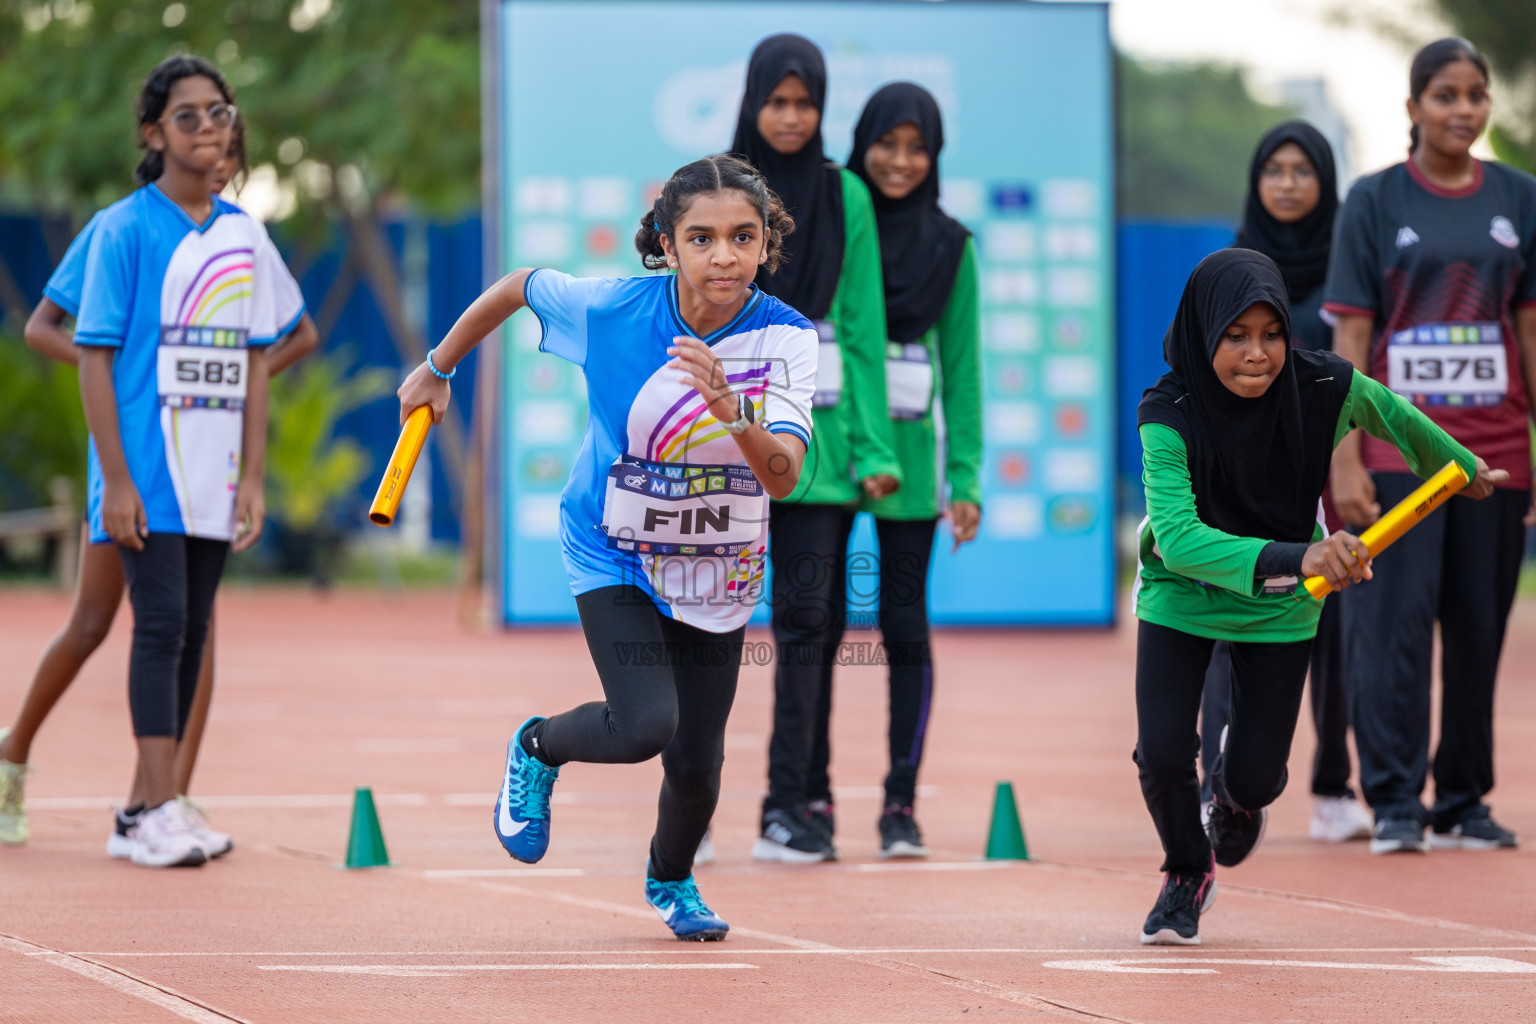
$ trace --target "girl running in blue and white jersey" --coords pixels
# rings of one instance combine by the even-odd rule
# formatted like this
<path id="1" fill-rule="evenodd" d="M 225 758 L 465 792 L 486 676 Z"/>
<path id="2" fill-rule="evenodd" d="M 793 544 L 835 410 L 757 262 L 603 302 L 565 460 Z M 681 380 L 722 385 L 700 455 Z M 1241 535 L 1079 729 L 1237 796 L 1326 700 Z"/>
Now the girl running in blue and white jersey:
<path id="1" fill-rule="evenodd" d="M 590 409 L 586 436 L 560 505 L 563 555 L 585 634 L 606 698 L 548 718 L 532 716 L 512 736 L 494 816 L 498 840 L 515 859 L 537 863 L 548 849 L 551 788 L 565 762 L 634 763 L 661 754 L 665 775 L 645 886 L 646 899 L 680 939 L 722 939 L 729 927 L 703 903 L 692 877 L 693 859 L 718 801 L 725 726 L 736 688 L 744 627 L 762 586 L 770 498 L 783 498 L 795 488 L 809 443 L 818 336 L 809 320 L 753 284 L 759 265 L 774 269 L 793 223 L 756 169 L 741 159 L 717 155 L 677 170 L 642 221 L 634 243 L 647 267 L 676 273 L 620 279 L 578 279 L 550 269 L 518 269 L 477 299 L 399 390 L 402 417 L 428 404 L 439 422 L 450 400 L 448 379 L 469 350 L 525 305 L 544 325 L 540 348 L 584 368 Z"/>

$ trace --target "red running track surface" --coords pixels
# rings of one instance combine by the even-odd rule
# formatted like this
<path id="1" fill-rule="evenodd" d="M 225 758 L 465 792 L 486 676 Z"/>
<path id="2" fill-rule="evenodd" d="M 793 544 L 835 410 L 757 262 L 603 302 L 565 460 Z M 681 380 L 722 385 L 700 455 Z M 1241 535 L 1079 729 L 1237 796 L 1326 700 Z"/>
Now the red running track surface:
<path id="1" fill-rule="evenodd" d="M 196 870 L 150 871 L 105 857 L 110 803 L 122 795 L 133 763 L 124 692 L 127 614 L 33 746 L 32 842 L 0 851 L 0 1020 L 225 1021 L 1139 1021 L 1506 1021 L 1536 1017 L 1536 868 L 1529 850 L 1372 858 L 1362 843 L 1331 847 L 1306 839 L 1311 724 L 1299 727 L 1288 792 L 1274 806 L 1268 838 L 1249 864 L 1219 873 L 1220 898 L 1202 923 L 1203 947 L 1148 951 L 1135 938 L 1157 891 L 1159 850 L 1131 765 L 1133 628 L 1109 632 L 941 632 L 937 638 L 937 695 L 917 812 L 935 853 L 926 865 L 880 863 L 875 828 L 884 763 L 885 683 L 879 667 L 840 668 L 835 697 L 834 765 L 842 863 L 804 867 L 760 866 L 751 861 L 771 703 L 771 668 L 747 666 L 727 741 L 724 791 L 714 833 L 721 860 L 698 871 L 705 897 L 734 927 L 728 942 L 699 946 L 674 942 L 639 897 L 660 766 L 569 766 L 556 790 L 552 853 L 535 869 L 514 864 L 496 845 L 489 820 L 508 733 L 528 713 L 556 711 L 599 694 L 579 633 L 554 629 L 479 636 L 459 630 L 449 593 L 315 595 L 299 589 L 230 590 L 220 599 L 217 695 L 193 795 L 239 844 L 228 858 Z M 1536 602 L 1516 606 L 1499 692 L 1497 816 L 1536 844 Z M 0 714 L 11 714 L 43 645 L 68 612 L 64 595 L 15 588 L 0 595 Z M 352 787 L 373 786 L 394 868 L 342 872 Z M 1035 863 L 981 862 L 995 782 L 1014 782 Z"/>

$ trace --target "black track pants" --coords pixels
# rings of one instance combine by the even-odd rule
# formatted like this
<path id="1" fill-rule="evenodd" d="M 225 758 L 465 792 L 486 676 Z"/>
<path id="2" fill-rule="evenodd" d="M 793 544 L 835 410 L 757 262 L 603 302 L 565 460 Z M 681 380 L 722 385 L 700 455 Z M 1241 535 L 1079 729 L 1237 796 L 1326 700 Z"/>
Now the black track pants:
<path id="1" fill-rule="evenodd" d="M 650 848 L 650 877 L 663 881 L 678 881 L 691 875 L 694 856 L 718 802 L 726 725 L 737 686 L 744 626 L 726 633 L 711 633 L 663 616 L 641 589 L 628 585 L 603 588 L 580 595 L 576 599 L 583 630 L 606 697 L 549 718 L 538 729 L 540 756 L 548 762 L 636 763 L 660 754 L 664 772 L 656 828 Z"/>
<path id="2" fill-rule="evenodd" d="M 928 577 L 935 540 L 936 520 L 901 521 L 876 518 L 880 579 L 878 619 L 889 668 L 889 771 L 884 783 L 886 804 L 913 805 L 917 780 L 932 704 L 933 669 L 928 611 Z M 829 758 L 830 686 L 818 704 L 818 718 L 807 784 L 807 799 L 830 799 Z"/>
<path id="3" fill-rule="evenodd" d="M 772 504 L 769 553 L 772 560 L 772 626 L 777 648 L 773 729 L 769 747 L 769 789 L 763 811 L 801 808 L 808 800 L 828 797 L 825 767 L 830 757 L 825 730 L 817 727 L 830 716 L 832 671 L 846 627 L 846 551 L 855 513 L 842 505 Z M 822 766 L 818 778 L 811 777 L 814 763 Z"/>
<path id="4" fill-rule="evenodd" d="M 1162 870 L 1196 875 L 1210 867 L 1210 847 L 1200 820 L 1200 788 L 1196 767 L 1200 741 L 1196 728 L 1206 673 L 1216 641 L 1143 621 L 1138 623 L 1136 682 L 1138 737 L 1135 753 L 1144 798 L 1166 852 Z M 1305 681 L 1311 640 L 1289 643 L 1230 643 L 1232 671 L 1231 716 L 1225 750 L 1214 765 L 1213 778 L 1216 794 L 1239 808 L 1253 812 L 1275 801 L 1287 783 L 1287 763 Z"/>
<path id="5" fill-rule="evenodd" d="M 1412 529 L 1373 562 L 1373 580 L 1350 587 L 1341 595 L 1362 788 L 1378 819 L 1407 818 L 1446 828 L 1489 812 L 1482 800 L 1493 787 L 1493 705 L 1498 663 L 1517 584 L 1525 537 L 1522 518 L 1531 498 L 1526 490 L 1499 489 L 1482 502 L 1457 496 Z M 1442 642 L 1441 740 L 1434 756 L 1435 802 L 1427 814 L 1420 800 L 1429 769 L 1433 635 L 1438 619 Z M 1421 483 L 1408 473 L 1376 473 L 1377 502 L 1389 509 Z"/>
<path id="6" fill-rule="evenodd" d="M 119 546 L 134 622 L 128 681 L 129 701 L 134 733 L 136 737 L 182 737 L 196 691 L 210 615 L 229 549 L 229 542 L 166 533 L 152 533 L 145 538 L 142 552 Z"/>
<path id="7" fill-rule="evenodd" d="M 1317 740 L 1311 775 L 1311 793 L 1325 797 L 1351 797 L 1355 795 L 1349 785 L 1351 762 L 1347 739 L 1349 724 L 1347 674 L 1343 667 L 1343 639 L 1339 596 L 1329 597 L 1322 609 L 1310 659 L 1310 707 Z M 1230 692 L 1230 656 L 1226 641 L 1217 643 L 1206 678 L 1201 709 L 1201 729 L 1202 799 L 1209 800 L 1211 792 L 1211 771 L 1219 751 L 1220 733 L 1229 720 Z"/>

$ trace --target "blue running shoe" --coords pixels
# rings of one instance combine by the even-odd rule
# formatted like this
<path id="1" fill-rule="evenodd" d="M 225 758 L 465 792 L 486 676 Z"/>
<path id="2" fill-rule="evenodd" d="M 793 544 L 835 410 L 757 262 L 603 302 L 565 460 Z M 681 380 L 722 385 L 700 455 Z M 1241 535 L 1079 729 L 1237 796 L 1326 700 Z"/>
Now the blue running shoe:
<path id="1" fill-rule="evenodd" d="M 692 876 L 675 882 L 662 882 L 647 877 L 645 884 L 645 896 L 647 901 L 680 940 L 695 941 L 720 941 L 726 937 L 730 927 L 704 903 Z"/>
<path id="2" fill-rule="evenodd" d="M 514 734 L 508 745 L 504 782 L 494 808 L 493 823 L 499 843 L 515 860 L 530 864 L 538 862 L 546 853 L 549 841 L 551 792 L 559 773 L 559 767 L 549 767 L 525 752 L 520 741 L 522 733 L 530 726 L 545 719 L 536 715 L 524 722 Z"/>

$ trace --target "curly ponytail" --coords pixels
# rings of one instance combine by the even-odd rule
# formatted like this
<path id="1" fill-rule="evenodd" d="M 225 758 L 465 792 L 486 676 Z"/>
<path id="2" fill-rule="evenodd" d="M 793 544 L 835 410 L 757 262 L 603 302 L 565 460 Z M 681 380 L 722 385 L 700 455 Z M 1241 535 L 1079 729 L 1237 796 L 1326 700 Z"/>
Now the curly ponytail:
<path id="1" fill-rule="evenodd" d="M 766 248 L 765 268 L 772 274 L 784 259 L 784 239 L 795 227 L 781 200 L 768 187 L 765 179 L 751 164 L 735 156 L 718 155 L 696 161 L 678 169 L 665 184 L 650 211 L 643 216 L 633 242 L 644 266 L 653 270 L 663 269 L 668 265 L 661 237 L 672 237 L 676 226 L 698 194 L 728 191 L 738 191 L 757 209 L 764 225 Z"/>

